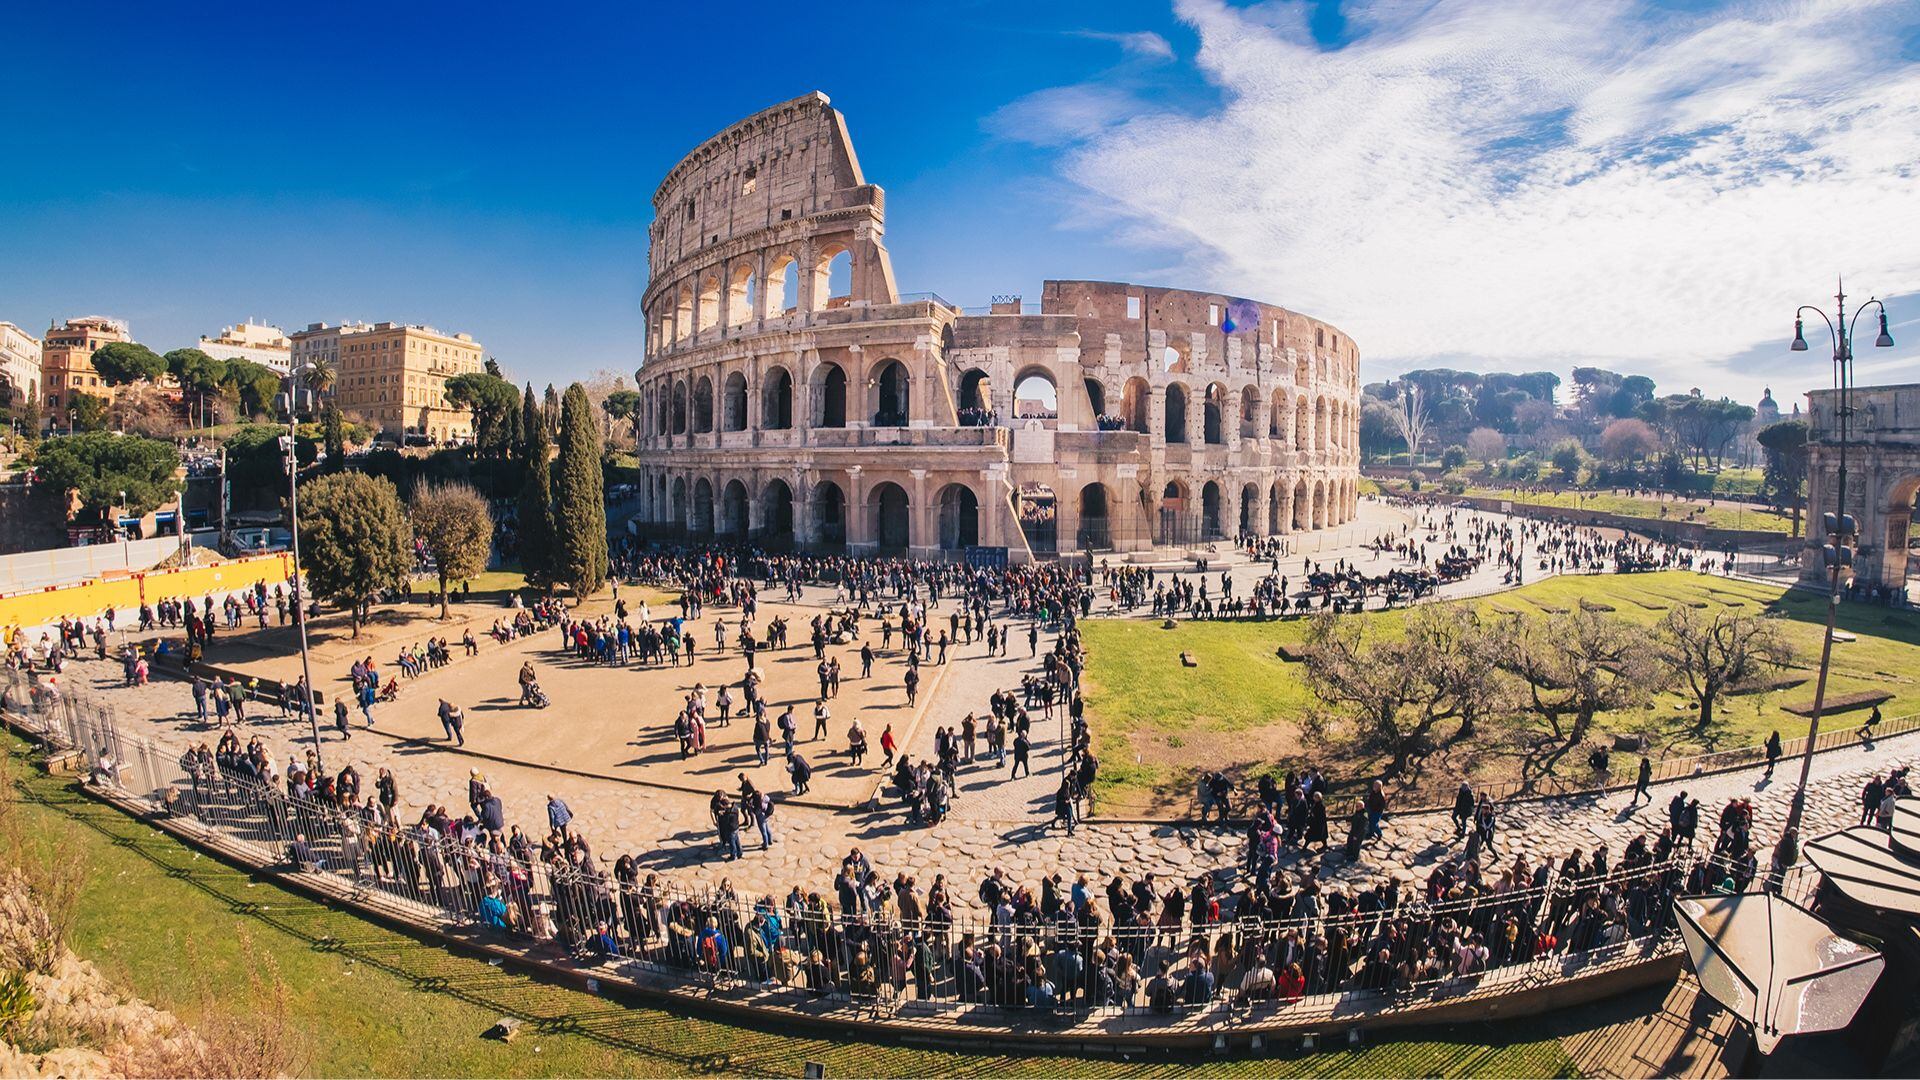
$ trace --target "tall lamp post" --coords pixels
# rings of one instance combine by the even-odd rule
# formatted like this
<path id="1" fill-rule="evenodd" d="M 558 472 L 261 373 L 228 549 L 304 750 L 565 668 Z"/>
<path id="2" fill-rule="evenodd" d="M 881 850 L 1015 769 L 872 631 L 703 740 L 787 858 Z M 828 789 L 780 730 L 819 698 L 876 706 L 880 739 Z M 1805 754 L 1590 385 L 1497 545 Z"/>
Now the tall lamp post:
<path id="1" fill-rule="evenodd" d="M 1817 306 L 1804 305 L 1796 311 L 1795 335 L 1789 351 L 1808 352 L 1802 316 L 1809 309 L 1826 321 L 1830 329 L 1834 387 L 1837 392 L 1834 414 L 1838 432 L 1838 454 L 1835 508 L 1823 515 L 1823 525 L 1828 539 L 1821 551 L 1829 576 L 1829 591 L 1821 658 L 1797 786 L 1781 836 L 1797 839 L 1803 817 L 1813 755 L 1820 728 L 1843 578 L 1851 578 L 1858 524 L 1846 510 L 1848 470 L 1847 457 L 1852 409 L 1853 362 L 1852 345 L 1858 319 L 1869 308 L 1878 308 L 1879 331 L 1874 343 L 1877 348 L 1893 347 L 1884 304 L 1873 298 L 1859 308 L 1848 321 L 1843 281 L 1837 286 L 1835 316 L 1831 318 Z"/>
<path id="2" fill-rule="evenodd" d="M 323 775 L 326 771 L 313 696 L 314 688 L 310 663 L 303 582 L 300 559 L 297 499 L 297 415 L 299 370 L 291 373 L 287 397 L 288 433 L 280 437 L 281 447 L 286 458 L 289 481 L 289 515 L 294 574 L 292 597 L 300 645 L 302 672 L 301 705 L 309 722 L 314 743 L 316 767 Z"/>

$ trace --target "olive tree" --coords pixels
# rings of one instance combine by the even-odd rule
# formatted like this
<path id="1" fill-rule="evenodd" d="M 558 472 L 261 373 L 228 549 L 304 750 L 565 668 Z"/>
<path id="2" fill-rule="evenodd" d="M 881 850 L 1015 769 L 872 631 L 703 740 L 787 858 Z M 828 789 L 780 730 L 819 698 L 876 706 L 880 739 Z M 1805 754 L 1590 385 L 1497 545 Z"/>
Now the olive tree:
<path id="1" fill-rule="evenodd" d="M 351 470 L 325 476 L 301 485 L 298 498 L 302 569 L 313 596 L 348 606 L 356 639 L 371 605 L 386 591 L 404 587 L 414 563 L 411 551 L 412 529 L 392 481 Z"/>
<path id="2" fill-rule="evenodd" d="M 451 481 L 443 483 L 423 482 L 414 490 L 408 512 L 415 531 L 436 563 L 441 619 L 448 618 L 448 595 L 451 582 L 472 578 L 486 568 L 492 548 L 493 526 L 488 503 L 470 483 Z"/>
<path id="3" fill-rule="evenodd" d="M 1684 681 L 1698 708 L 1695 732 L 1705 732 L 1711 724 L 1716 703 L 1732 687 L 1790 663 L 1794 653 L 1772 618 L 1723 609 L 1709 616 L 1687 605 L 1673 607 L 1659 624 L 1655 648 L 1660 660 L 1672 674 Z"/>

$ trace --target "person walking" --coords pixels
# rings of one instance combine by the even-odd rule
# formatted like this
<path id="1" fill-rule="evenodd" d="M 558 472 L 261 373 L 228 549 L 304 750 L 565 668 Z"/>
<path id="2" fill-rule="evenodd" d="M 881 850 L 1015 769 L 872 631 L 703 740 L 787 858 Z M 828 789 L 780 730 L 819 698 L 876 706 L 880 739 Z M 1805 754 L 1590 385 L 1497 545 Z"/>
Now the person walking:
<path id="1" fill-rule="evenodd" d="M 1643 754 L 1640 759 L 1634 792 L 1629 807 L 1637 806 L 1643 796 L 1650 805 L 1653 801 L 1650 792 L 1650 786 L 1652 779 L 1652 766 L 1649 758 Z"/>
<path id="2" fill-rule="evenodd" d="M 753 743 L 758 763 L 763 766 L 767 764 L 770 756 L 770 735 L 767 717 L 764 710 L 756 710 L 753 731 Z"/>
<path id="3" fill-rule="evenodd" d="M 342 734 L 344 739 L 350 740 L 349 710 L 344 700 L 336 697 L 333 711 L 335 728 Z"/>
<path id="4" fill-rule="evenodd" d="M 1029 757 L 1031 744 L 1026 732 L 1021 730 L 1016 736 L 1013 742 L 1013 754 L 1014 758 L 1010 773 L 1009 779 L 1018 778 L 1024 766 L 1027 775 L 1031 776 L 1031 768 Z"/>
<path id="5" fill-rule="evenodd" d="M 438 713 L 448 740 L 455 741 L 460 746 L 464 746 L 463 725 L 463 712 L 444 698 L 439 701 Z"/>
<path id="6" fill-rule="evenodd" d="M 1367 838 L 1376 839 L 1383 837 L 1383 821 L 1388 809 L 1388 803 L 1382 782 L 1376 779 L 1371 784 L 1365 799 L 1365 807 L 1367 815 Z"/>
<path id="7" fill-rule="evenodd" d="M 1765 777 L 1770 779 L 1774 772 L 1778 761 L 1782 754 L 1782 742 L 1778 730 L 1773 730 L 1765 742 L 1766 768 Z"/>

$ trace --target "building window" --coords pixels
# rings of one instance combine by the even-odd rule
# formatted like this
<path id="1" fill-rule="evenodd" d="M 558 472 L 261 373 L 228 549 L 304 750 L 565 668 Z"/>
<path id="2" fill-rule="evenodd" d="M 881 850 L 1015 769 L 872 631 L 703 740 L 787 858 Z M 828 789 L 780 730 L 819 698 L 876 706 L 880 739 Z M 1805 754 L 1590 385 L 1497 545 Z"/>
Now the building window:
<path id="1" fill-rule="evenodd" d="M 1209 304 L 1208 309 L 1208 325 L 1213 326 L 1219 325 L 1219 306 L 1216 304 Z"/>
<path id="2" fill-rule="evenodd" d="M 1126 299 L 1126 317 L 1131 320 L 1136 320 L 1140 318 L 1141 306 L 1141 297 L 1129 295 Z"/>

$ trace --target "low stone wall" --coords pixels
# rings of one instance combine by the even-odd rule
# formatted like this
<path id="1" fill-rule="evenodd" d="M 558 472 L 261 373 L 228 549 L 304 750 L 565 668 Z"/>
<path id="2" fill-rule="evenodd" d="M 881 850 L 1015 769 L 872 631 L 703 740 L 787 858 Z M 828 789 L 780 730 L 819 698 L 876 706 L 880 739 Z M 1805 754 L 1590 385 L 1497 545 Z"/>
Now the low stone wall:
<path id="1" fill-rule="evenodd" d="M 1668 542 L 1698 544 L 1709 549 L 1722 549 L 1730 545 L 1744 552 L 1766 547 L 1797 551 L 1805 541 L 1778 532 L 1719 528 L 1678 520 L 1639 517 L 1574 508 L 1558 507 L 1524 502 L 1522 496 L 1506 499 L 1453 494 L 1442 491 L 1422 489 L 1417 497 L 1451 505 L 1460 505 L 1491 513 L 1506 513 L 1506 504 L 1511 504 L 1512 510 L 1533 518 L 1586 527 L 1617 529 Z"/>

